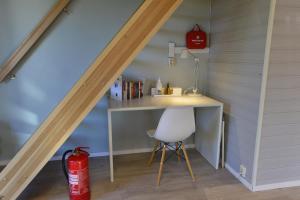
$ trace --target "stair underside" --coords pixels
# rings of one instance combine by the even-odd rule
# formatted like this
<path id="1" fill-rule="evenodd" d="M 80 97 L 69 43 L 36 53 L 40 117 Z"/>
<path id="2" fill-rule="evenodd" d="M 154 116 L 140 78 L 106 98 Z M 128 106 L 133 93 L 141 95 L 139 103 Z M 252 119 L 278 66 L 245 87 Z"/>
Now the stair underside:
<path id="1" fill-rule="evenodd" d="M 109 88 L 113 82 L 125 69 L 176 9 L 181 4 L 182 0 L 145 0 L 141 6 L 93 63 L 71 90 L 61 102 L 36 131 L 23 147 L 0 174 L 0 194 L 4 200 L 12 199 L 16 199 L 31 181 L 62 145 L 80 123 L 97 103 Z"/>

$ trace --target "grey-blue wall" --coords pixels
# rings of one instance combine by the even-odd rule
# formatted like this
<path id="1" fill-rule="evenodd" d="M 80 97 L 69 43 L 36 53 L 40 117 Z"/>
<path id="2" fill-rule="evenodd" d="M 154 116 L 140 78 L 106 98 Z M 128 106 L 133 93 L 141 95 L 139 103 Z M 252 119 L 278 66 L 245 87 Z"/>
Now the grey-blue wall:
<path id="1" fill-rule="evenodd" d="M 262 73 L 264 63 L 265 47 L 269 12 L 270 0 L 232 0 L 228 1 L 220 0 L 212 0 L 211 37 L 211 41 L 208 76 L 208 94 L 224 103 L 224 109 L 226 125 L 225 135 L 226 139 L 226 164 L 238 174 L 240 165 L 244 165 L 247 169 L 245 180 L 252 183 L 252 176 L 257 127 L 258 113 L 259 109 Z"/>
<path id="2" fill-rule="evenodd" d="M 63 13 L 30 53 L 20 64 L 17 79 L 0 85 L 0 160 L 9 160 L 22 146 L 35 130 L 67 93 L 73 85 L 120 28 L 140 5 L 143 0 L 72 0 L 70 7 L 71 15 Z M 168 41 L 174 41 L 180 45 L 184 45 L 185 32 L 189 30 L 193 24 L 198 23 L 207 31 L 209 27 L 209 0 L 185 0 L 183 4 L 144 50 L 140 54 L 126 71 L 126 76 L 141 78 L 146 81 L 146 85 L 148 89 L 159 76 L 164 83 L 169 82 L 173 85 L 185 88 L 192 86 L 193 82 L 192 78 L 194 66 L 192 60 L 178 60 L 176 67 L 172 68 L 167 67 Z M 52 0 L 0 0 L 0 63 L 4 62 L 25 37 L 46 13 L 56 1 Z M 76 130 L 59 152 L 78 145 L 91 147 L 90 152 L 107 152 L 107 119 L 106 112 L 108 99 L 104 97 Z M 200 88 L 205 92 L 207 58 L 202 56 Z"/>

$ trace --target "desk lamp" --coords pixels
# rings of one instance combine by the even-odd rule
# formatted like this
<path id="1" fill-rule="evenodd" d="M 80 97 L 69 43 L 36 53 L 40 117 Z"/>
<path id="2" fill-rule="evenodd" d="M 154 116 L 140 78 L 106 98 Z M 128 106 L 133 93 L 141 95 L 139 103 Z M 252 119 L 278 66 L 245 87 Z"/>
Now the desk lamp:
<path id="1" fill-rule="evenodd" d="M 188 58 L 188 54 L 189 55 L 193 58 L 195 66 L 194 71 L 194 86 L 185 90 L 184 93 L 188 95 L 189 96 L 202 96 L 199 92 L 198 85 L 199 81 L 200 63 L 200 59 L 193 54 L 191 53 L 189 49 L 183 49 L 180 56 L 182 58 Z M 188 90 L 192 90 L 192 93 L 188 93 L 187 94 Z"/>

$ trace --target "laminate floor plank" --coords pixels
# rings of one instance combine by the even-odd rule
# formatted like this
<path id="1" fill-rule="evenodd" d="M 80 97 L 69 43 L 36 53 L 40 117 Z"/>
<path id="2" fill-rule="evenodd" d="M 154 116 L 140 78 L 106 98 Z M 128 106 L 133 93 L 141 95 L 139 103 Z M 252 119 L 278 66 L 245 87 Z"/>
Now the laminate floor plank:
<path id="1" fill-rule="evenodd" d="M 90 170 L 92 197 L 93 200 L 154 200 L 158 199 L 169 200 L 300 200 L 300 187 L 252 193 L 246 188 L 225 169 L 216 170 L 202 157 L 194 150 L 188 151 L 193 170 L 196 178 L 196 182 L 193 182 L 187 168 L 186 164 L 184 160 L 178 161 L 176 155 L 165 163 L 160 186 L 156 186 L 156 180 L 159 167 L 160 157 L 160 153 L 155 159 L 152 166 L 148 168 L 147 163 L 151 153 L 124 155 L 115 157 L 115 182 L 110 184 L 109 173 L 109 162 L 108 157 L 90 158 Z M 63 200 L 68 199 L 68 188 L 61 167 L 60 161 L 51 161 L 44 168 L 22 194 L 18 200 Z"/>

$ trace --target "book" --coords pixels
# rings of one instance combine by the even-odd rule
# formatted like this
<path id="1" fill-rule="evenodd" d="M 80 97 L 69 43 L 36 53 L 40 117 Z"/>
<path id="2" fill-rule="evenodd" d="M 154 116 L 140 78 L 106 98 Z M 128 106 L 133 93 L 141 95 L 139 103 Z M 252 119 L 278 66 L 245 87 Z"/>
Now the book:
<path id="1" fill-rule="evenodd" d="M 111 98 L 118 100 L 121 100 L 125 101 L 138 98 L 142 98 L 143 96 L 143 81 L 140 80 L 136 81 L 131 80 L 127 80 L 121 77 L 119 77 L 111 88 Z"/>

